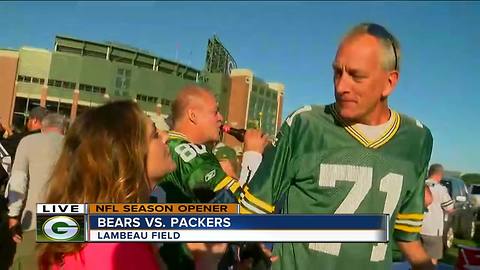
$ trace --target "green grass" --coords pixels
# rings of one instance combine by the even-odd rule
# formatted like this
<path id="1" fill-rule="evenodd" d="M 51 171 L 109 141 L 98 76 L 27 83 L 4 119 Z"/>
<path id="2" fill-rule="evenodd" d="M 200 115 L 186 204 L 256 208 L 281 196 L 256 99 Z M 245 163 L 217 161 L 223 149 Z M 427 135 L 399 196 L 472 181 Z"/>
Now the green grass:
<path id="1" fill-rule="evenodd" d="M 467 240 L 458 239 L 454 239 L 454 244 L 452 248 L 448 249 L 445 253 L 441 262 L 448 264 L 453 265 L 456 263 L 458 255 L 458 249 L 457 245 L 460 245 L 472 247 L 480 247 L 480 243 L 479 241 Z"/>

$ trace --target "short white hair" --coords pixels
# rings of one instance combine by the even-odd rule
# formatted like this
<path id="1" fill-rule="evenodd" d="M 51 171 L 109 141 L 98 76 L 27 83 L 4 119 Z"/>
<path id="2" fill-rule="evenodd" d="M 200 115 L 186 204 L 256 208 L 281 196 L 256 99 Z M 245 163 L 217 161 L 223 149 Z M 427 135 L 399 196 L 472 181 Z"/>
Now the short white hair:
<path id="1" fill-rule="evenodd" d="M 378 24 L 370 23 L 362 23 L 353 27 L 344 37 L 342 43 L 347 39 L 358 35 L 367 34 L 376 37 L 380 42 L 382 46 L 383 52 L 381 58 L 382 67 L 387 71 L 391 71 L 395 70 L 400 71 L 400 65 L 401 55 L 400 44 L 398 40 L 384 27 Z"/>
<path id="2" fill-rule="evenodd" d="M 67 126 L 68 122 L 65 116 L 57 113 L 48 113 L 42 120 L 42 129 L 45 128 L 57 128 L 60 130 L 65 130 Z"/>

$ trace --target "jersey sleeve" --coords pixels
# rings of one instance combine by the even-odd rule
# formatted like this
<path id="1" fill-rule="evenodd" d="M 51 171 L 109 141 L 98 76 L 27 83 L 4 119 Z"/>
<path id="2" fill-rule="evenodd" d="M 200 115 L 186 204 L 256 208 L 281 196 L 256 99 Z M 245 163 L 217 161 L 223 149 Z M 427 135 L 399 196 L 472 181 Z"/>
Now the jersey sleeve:
<path id="1" fill-rule="evenodd" d="M 429 130 L 425 126 L 426 133 L 421 150 L 419 162 L 421 164 L 417 179 L 413 179 L 415 182 L 413 188 L 407 192 L 404 200 L 403 200 L 396 218 L 394 228 L 394 238 L 401 241 L 414 241 L 419 239 L 419 233 L 421 229 L 423 221 L 424 205 L 424 191 L 425 185 L 424 180 L 425 180 L 432 150 L 433 139 Z"/>
<path id="2" fill-rule="evenodd" d="M 299 123 L 300 117 L 296 115 L 298 111 L 287 118 L 283 124 L 275 139 L 273 144 L 268 146 L 265 150 L 263 159 L 259 167 L 250 182 L 244 186 L 243 191 L 239 200 L 240 206 L 241 213 L 271 213 L 275 212 L 275 206 L 289 188 L 291 181 L 291 176 L 289 168 L 291 164 L 293 156 L 294 140 L 294 134 L 295 128 Z"/>
<path id="3" fill-rule="evenodd" d="M 215 193 L 225 188 L 230 188 L 234 185 L 239 186 L 238 182 L 223 171 L 219 163 L 213 154 L 209 152 L 206 152 L 187 162 L 182 160 L 180 161 L 181 171 L 180 179 L 182 182 L 183 187 L 187 194 L 203 202 L 205 202 L 213 198 Z"/>
<path id="4" fill-rule="evenodd" d="M 447 211 L 452 210 L 454 206 L 454 202 L 448 193 L 448 191 L 446 187 L 442 186 L 441 191 L 441 208 Z"/>
<path id="5" fill-rule="evenodd" d="M 232 180 L 236 180 L 225 173 L 222 168 L 220 164 L 213 154 L 210 154 L 203 156 L 201 160 L 197 162 L 199 166 L 195 166 L 191 174 L 188 178 L 188 182 L 191 189 L 197 186 L 206 186 L 210 189 L 216 192 L 232 184 L 233 184 Z"/>

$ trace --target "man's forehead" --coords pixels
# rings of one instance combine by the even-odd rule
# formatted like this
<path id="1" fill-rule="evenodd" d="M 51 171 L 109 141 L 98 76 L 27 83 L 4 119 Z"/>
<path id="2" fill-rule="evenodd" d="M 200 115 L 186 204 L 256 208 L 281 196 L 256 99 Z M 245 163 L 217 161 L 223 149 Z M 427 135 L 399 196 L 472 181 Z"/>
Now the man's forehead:
<path id="1" fill-rule="evenodd" d="M 363 36 L 349 38 L 343 41 L 340 45 L 337 52 L 336 56 L 333 62 L 333 66 L 336 68 L 341 68 L 345 67 L 351 69 L 363 69 L 366 65 L 379 63 L 380 59 L 380 55 L 379 44 L 377 40 L 373 37 L 369 35 L 361 35 Z"/>
<path id="2" fill-rule="evenodd" d="M 202 107 L 200 108 L 206 107 L 208 108 L 217 106 L 217 101 L 215 97 L 211 93 L 207 92 L 204 92 L 194 96 L 190 96 L 189 101 L 189 106 L 196 107 L 194 108 Z"/>
<path id="3" fill-rule="evenodd" d="M 209 93 L 205 92 L 202 99 L 203 99 L 204 103 L 208 106 L 217 106 L 218 103 L 215 97 L 212 93 L 208 92 Z"/>

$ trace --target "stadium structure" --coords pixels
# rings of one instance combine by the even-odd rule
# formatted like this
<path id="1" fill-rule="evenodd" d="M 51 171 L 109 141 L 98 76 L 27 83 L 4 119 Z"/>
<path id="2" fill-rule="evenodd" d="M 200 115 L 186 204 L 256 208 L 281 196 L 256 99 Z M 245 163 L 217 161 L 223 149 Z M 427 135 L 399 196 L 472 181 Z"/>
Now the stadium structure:
<path id="1" fill-rule="evenodd" d="M 179 90 L 186 85 L 197 84 L 206 87 L 212 91 L 218 99 L 220 110 L 228 124 L 236 128 L 258 127 L 270 135 L 276 134 L 281 121 L 284 87 L 281 83 L 267 82 L 257 77 L 248 69 L 239 69 L 233 57 L 216 36 L 209 39 L 207 47 L 205 65 L 202 70 L 181 63 L 157 56 L 143 50 L 121 44 L 109 42 L 101 43 L 63 36 L 56 36 L 53 51 L 38 48 L 22 47 L 18 50 L 0 49 L 0 117 L 6 122 L 17 128 L 24 127 L 30 108 L 41 105 L 52 111 L 66 115 L 72 121 L 87 108 L 100 105 L 113 100 L 132 99 L 157 123 L 158 128 L 168 129 L 165 120 L 170 114 L 172 102 Z M 229 136 L 224 137 L 225 142 L 238 150 L 242 147 L 237 141 Z"/>

